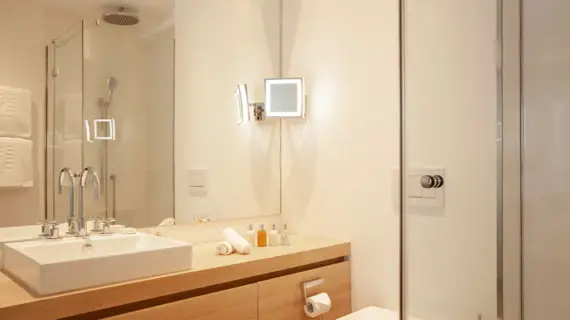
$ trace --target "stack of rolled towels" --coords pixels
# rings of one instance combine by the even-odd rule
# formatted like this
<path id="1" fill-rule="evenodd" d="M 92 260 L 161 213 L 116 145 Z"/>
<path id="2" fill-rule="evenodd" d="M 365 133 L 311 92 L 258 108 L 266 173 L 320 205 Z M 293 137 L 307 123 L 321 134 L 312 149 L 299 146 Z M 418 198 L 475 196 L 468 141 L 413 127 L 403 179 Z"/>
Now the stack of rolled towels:
<path id="1" fill-rule="evenodd" d="M 229 255 L 235 252 L 242 254 L 250 254 L 252 245 L 244 238 L 239 234 L 232 228 L 227 228 L 223 230 L 223 235 L 224 241 L 221 241 L 216 247 L 216 251 L 218 255 Z"/>

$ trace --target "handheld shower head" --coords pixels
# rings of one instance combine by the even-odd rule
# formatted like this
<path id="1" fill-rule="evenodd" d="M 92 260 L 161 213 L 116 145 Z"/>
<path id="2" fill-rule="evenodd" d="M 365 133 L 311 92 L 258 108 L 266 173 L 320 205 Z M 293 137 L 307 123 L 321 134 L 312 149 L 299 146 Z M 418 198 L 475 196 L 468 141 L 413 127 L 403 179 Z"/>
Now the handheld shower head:
<path id="1" fill-rule="evenodd" d="M 113 94 L 115 90 L 118 86 L 119 84 L 118 80 L 114 77 L 113 78 L 112 76 L 107 79 L 107 83 L 106 84 L 108 89 L 108 93 L 106 98 L 100 98 L 99 102 L 101 106 L 103 106 L 107 107 L 111 105 L 112 101 Z"/>
<path id="2" fill-rule="evenodd" d="M 118 85 L 119 84 L 117 79 L 114 77 L 109 77 L 107 80 L 107 86 L 110 90 L 114 90 Z"/>

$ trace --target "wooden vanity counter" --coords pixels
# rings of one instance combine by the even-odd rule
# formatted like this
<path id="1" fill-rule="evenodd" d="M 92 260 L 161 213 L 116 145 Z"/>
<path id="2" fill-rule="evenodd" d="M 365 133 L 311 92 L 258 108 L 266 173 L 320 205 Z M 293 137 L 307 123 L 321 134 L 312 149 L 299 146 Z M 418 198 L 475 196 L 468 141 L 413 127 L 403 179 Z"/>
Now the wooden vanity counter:
<path id="1" fill-rule="evenodd" d="M 19 319 L 58 319 L 63 318 L 98 319 L 195 297 L 264 281 L 313 269 L 341 263 L 347 260 L 350 254 L 350 243 L 323 238 L 291 236 L 292 246 L 253 248 L 251 255 L 241 255 L 219 256 L 215 255 L 215 242 L 197 245 L 193 247 L 192 269 L 184 272 L 137 280 L 42 297 L 36 296 L 4 274 L 0 273 L 0 320 Z"/>

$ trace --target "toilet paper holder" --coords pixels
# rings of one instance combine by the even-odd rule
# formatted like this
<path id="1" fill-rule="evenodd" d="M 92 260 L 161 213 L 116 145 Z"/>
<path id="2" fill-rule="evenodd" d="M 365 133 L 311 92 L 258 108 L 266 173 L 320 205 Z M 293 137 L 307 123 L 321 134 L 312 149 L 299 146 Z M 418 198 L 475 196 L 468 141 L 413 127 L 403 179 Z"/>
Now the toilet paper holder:
<path id="1" fill-rule="evenodd" d="M 307 289 L 308 289 L 325 284 L 325 280 L 321 278 L 319 278 L 317 279 L 305 282 L 302 282 L 301 285 L 303 292 L 305 303 L 306 304 L 308 304 L 308 300 Z"/>

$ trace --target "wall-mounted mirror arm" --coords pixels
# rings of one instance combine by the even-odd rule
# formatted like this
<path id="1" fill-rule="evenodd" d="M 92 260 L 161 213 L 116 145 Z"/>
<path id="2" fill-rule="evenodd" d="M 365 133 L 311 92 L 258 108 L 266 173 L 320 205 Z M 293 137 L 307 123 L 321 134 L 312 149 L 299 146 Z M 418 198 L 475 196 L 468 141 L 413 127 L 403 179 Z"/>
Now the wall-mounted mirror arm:
<path id="1" fill-rule="evenodd" d="M 305 118 L 305 95 L 304 82 L 303 78 L 285 78 L 283 79 L 265 79 L 265 102 L 261 102 L 249 103 L 248 93 L 246 84 L 240 84 L 235 92 L 238 117 L 238 124 L 248 122 L 252 113 L 255 121 L 262 121 L 268 118 L 287 118 L 296 117 Z"/>

